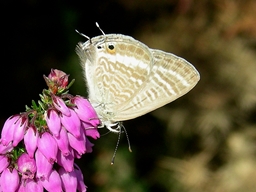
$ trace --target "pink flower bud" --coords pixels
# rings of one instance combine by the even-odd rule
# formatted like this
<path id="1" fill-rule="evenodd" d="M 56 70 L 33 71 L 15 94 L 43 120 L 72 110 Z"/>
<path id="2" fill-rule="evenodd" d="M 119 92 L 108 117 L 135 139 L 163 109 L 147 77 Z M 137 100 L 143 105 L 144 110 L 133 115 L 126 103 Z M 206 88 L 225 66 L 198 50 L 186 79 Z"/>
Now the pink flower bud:
<path id="1" fill-rule="evenodd" d="M 35 159 L 28 157 L 30 156 L 26 153 L 24 153 L 18 158 L 17 163 L 19 172 L 22 174 L 22 178 L 25 179 L 33 179 L 36 171 L 36 164 Z"/>
<path id="2" fill-rule="evenodd" d="M 87 123 L 89 123 L 94 127 L 98 126 L 100 123 L 99 119 L 98 118 L 97 114 L 92 106 L 88 100 L 80 96 L 75 96 L 71 101 L 71 103 L 75 104 L 77 106 L 73 107 L 74 110 L 77 114 L 79 118 L 83 121 Z"/>
<path id="3" fill-rule="evenodd" d="M 60 117 L 61 122 L 62 124 L 66 129 L 67 130 L 77 138 L 80 136 L 80 130 L 81 124 L 80 120 L 75 112 L 76 111 L 70 110 L 70 116 L 66 116 L 61 114 Z"/>
<path id="4" fill-rule="evenodd" d="M 0 173 L 7 168 L 10 162 L 9 161 L 6 155 L 0 155 Z"/>
<path id="5" fill-rule="evenodd" d="M 87 191 L 87 187 L 84 183 L 84 180 L 83 175 L 79 167 L 75 164 L 75 168 L 76 167 L 74 170 L 76 174 L 77 180 L 77 190 L 80 192 L 85 192 Z"/>
<path id="6" fill-rule="evenodd" d="M 55 94 L 59 91 L 62 91 L 67 87 L 68 83 L 68 76 L 70 75 L 65 75 L 67 74 L 61 71 L 56 69 L 52 69 L 51 72 L 48 77 L 44 76 L 43 76 L 45 80 L 47 85 L 52 93 Z"/>
<path id="7" fill-rule="evenodd" d="M 86 142 L 85 144 L 86 139 L 85 141 L 85 135 L 83 134 L 81 134 L 79 138 L 74 137 L 72 134 L 68 133 L 67 133 L 70 146 L 77 151 L 80 155 L 85 153 L 86 147 L 85 149 Z"/>
<path id="8" fill-rule="evenodd" d="M 68 116 L 72 115 L 70 114 L 70 110 L 66 105 L 64 101 L 59 97 L 52 94 L 52 98 L 54 107 L 63 114 L 67 116 Z"/>
<path id="9" fill-rule="evenodd" d="M 60 70 L 56 69 L 51 69 L 51 71 L 49 75 L 48 74 L 48 78 L 56 84 L 59 86 L 57 87 L 65 88 L 66 88 L 66 87 L 68 84 L 68 76 L 70 75 L 68 75 L 64 72 Z"/>
<path id="10" fill-rule="evenodd" d="M 69 172 L 73 171 L 74 167 L 73 168 L 74 160 L 73 150 L 72 149 L 72 154 L 71 152 L 68 156 L 64 156 L 60 151 L 58 151 L 57 158 L 57 163 L 61 166 L 68 172 Z"/>
<path id="11" fill-rule="evenodd" d="M 37 170 L 36 177 L 40 179 L 41 180 L 48 180 L 48 179 L 53 167 L 53 163 L 52 165 L 38 149 L 35 154 L 35 158 Z"/>
<path id="12" fill-rule="evenodd" d="M 44 188 L 49 192 L 61 192 L 63 191 L 61 185 L 62 187 L 61 182 L 61 180 L 59 175 L 56 170 L 52 170 L 51 174 L 50 175 L 48 180 L 47 180 L 42 181 L 41 179 L 41 182 Z"/>
<path id="13" fill-rule="evenodd" d="M 13 146 L 16 147 L 20 141 L 24 138 L 25 129 L 27 128 L 28 122 L 28 118 L 24 116 L 21 116 L 19 120 L 17 121 L 16 126 L 14 131 L 13 140 Z"/>
<path id="14" fill-rule="evenodd" d="M 65 171 L 65 169 L 61 167 L 58 172 L 61 178 L 62 182 L 62 184 L 64 191 L 72 192 L 76 192 L 77 190 L 77 183 L 76 172 L 74 171 L 69 172 Z"/>
<path id="15" fill-rule="evenodd" d="M 39 135 L 35 128 L 31 127 L 30 126 L 27 130 L 27 131 L 24 136 L 24 142 L 26 150 L 29 156 L 32 158 L 34 157 L 35 150 L 37 149 L 37 144 Z"/>
<path id="16" fill-rule="evenodd" d="M 55 140 L 51 134 L 47 132 L 45 132 L 38 138 L 38 142 L 37 144 L 38 148 L 43 155 L 47 158 L 49 162 L 53 164 L 56 160 L 56 159 L 58 148 L 57 144 Z"/>
<path id="17" fill-rule="evenodd" d="M 96 139 L 100 137 L 100 135 L 97 128 L 95 127 L 93 127 L 84 122 L 81 122 L 84 132 L 85 135 L 94 138 L 92 139 Z"/>
<path id="18" fill-rule="evenodd" d="M 58 146 L 59 149 L 64 156 L 68 156 L 70 153 L 69 147 L 69 143 L 66 129 L 65 128 L 61 128 L 60 133 L 58 137 L 54 137 Z"/>
<path id="19" fill-rule="evenodd" d="M 61 128 L 61 124 L 59 116 L 56 110 L 52 109 L 49 109 L 45 115 L 45 117 L 48 127 L 54 136 L 58 137 L 59 135 L 60 130 Z"/>
<path id="20" fill-rule="evenodd" d="M 6 120 L 4 125 L 2 129 L 1 136 L 1 143 L 6 146 L 7 145 L 13 140 L 13 136 L 16 126 L 17 122 L 20 118 L 20 115 L 14 115 L 10 117 Z"/>
<path id="21" fill-rule="evenodd" d="M 11 172 L 8 168 L 4 170 L 1 175 L 0 181 L 1 187 L 3 191 L 4 192 L 13 192 L 17 190 L 18 189 L 20 180 L 19 177 L 18 173 L 16 169 L 13 169 Z"/>

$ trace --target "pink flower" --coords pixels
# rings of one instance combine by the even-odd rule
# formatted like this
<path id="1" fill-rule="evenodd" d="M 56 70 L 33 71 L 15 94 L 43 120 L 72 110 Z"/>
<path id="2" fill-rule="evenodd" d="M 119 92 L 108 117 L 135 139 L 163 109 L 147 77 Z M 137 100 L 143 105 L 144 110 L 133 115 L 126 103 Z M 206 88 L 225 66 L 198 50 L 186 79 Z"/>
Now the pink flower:
<path id="1" fill-rule="evenodd" d="M 71 152 L 68 156 L 64 156 L 60 151 L 58 151 L 57 158 L 57 163 L 64 168 L 67 172 L 71 172 L 74 168 L 73 165 L 74 167 L 74 158 L 73 151 L 72 149 L 72 154 Z"/>
<path id="2" fill-rule="evenodd" d="M 52 170 L 51 174 L 50 175 L 48 180 L 44 180 L 42 181 L 41 179 L 41 182 L 44 188 L 49 192 L 60 192 L 64 191 L 62 189 L 61 180 L 59 175 L 57 171 L 56 170 Z"/>
<path id="3" fill-rule="evenodd" d="M 12 144 L 10 141 L 9 144 L 7 146 L 2 144 L 1 142 L 0 145 L 0 154 L 6 154 L 6 153 L 11 151 L 13 148 Z"/>
<path id="4" fill-rule="evenodd" d="M 79 167 L 75 164 L 75 167 L 77 168 L 74 169 L 76 174 L 77 180 L 77 190 L 80 192 L 85 192 L 87 191 L 87 187 L 84 183 L 84 180 L 83 175 Z"/>
<path id="5" fill-rule="evenodd" d="M 25 129 L 27 128 L 28 122 L 28 118 L 24 116 L 21 116 L 17 122 L 13 124 L 16 125 L 14 129 L 13 140 L 13 147 L 16 147 L 20 141 L 24 138 Z"/>
<path id="6" fill-rule="evenodd" d="M 77 106 L 73 107 L 74 110 L 77 114 L 80 119 L 85 122 L 90 124 L 94 127 L 97 127 L 100 123 L 99 119 L 98 118 L 97 114 L 92 106 L 88 100 L 80 96 L 75 96 L 71 101 L 71 103 L 75 104 Z"/>
<path id="7" fill-rule="evenodd" d="M 62 115 L 61 113 L 60 118 L 62 124 L 66 129 L 67 130 L 77 138 L 79 137 L 81 133 L 80 134 L 80 129 L 81 125 L 80 120 L 75 112 L 76 111 L 70 110 L 70 116 Z"/>
<path id="8" fill-rule="evenodd" d="M 0 155 L 0 173 L 7 168 L 10 162 L 9 161 L 6 155 Z"/>
<path id="9" fill-rule="evenodd" d="M 70 110 L 66 105 L 64 101 L 59 97 L 55 95 L 52 94 L 51 97 L 52 95 L 52 99 L 54 107 L 63 114 L 67 116 L 68 116 L 72 115 L 70 114 Z"/>
<path id="10" fill-rule="evenodd" d="M 59 135 L 60 130 L 61 128 L 61 124 L 59 116 L 56 110 L 52 109 L 50 109 L 46 112 L 45 117 L 48 127 L 54 136 L 58 137 Z"/>
<path id="11" fill-rule="evenodd" d="M 35 158 L 37 170 L 36 177 L 40 179 L 41 180 L 45 180 L 45 179 L 47 180 L 48 179 L 53 167 L 53 163 L 52 165 L 38 149 L 35 154 Z"/>
<path id="12" fill-rule="evenodd" d="M 61 167 L 58 171 L 62 181 L 62 184 L 64 191 L 72 192 L 76 192 L 77 190 L 77 181 L 76 172 L 74 171 L 68 172 L 63 168 Z"/>
<path id="13" fill-rule="evenodd" d="M 33 180 L 28 179 L 26 185 L 26 192 L 43 192 L 43 187 L 41 183 L 39 182 L 37 182 Z"/>
<path id="14" fill-rule="evenodd" d="M 85 153 L 86 147 L 85 148 L 86 142 L 85 144 L 86 140 L 85 135 L 83 134 L 81 134 L 79 138 L 74 137 L 72 134 L 68 133 L 67 133 L 70 146 L 80 154 L 80 155 Z"/>
<path id="15" fill-rule="evenodd" d="M 44 190 L 42 185 L 41 183 L 36 181 L 33 179 L 27 179 L 25 182 L 20 184 L 20 187 L 17 192 L 43 192 L 43 190 Z"/>
<path id="16" fill-rule="evenodd" d="M 34 157 L 35 150 L 37 149 L 37 144 L 39 135 L 35 128 L 31 126 L 27 129 L 27 131 L 24 136 L 24 142 L 26 150 L 29 156 L 32 158 Z"/>
<path id="17" fill-rule="evenodd" d="M 10 117 L 6 120 L 4 125 L 2 129 L 1 136 L 1 143 L 6 146 L 7 145 L 13 140 L 13 136 L 17 123 L 17 122 L 20 118 L 20 115 L 14 115 Z"/>
<path id="18" fill-rule="evenodd" d="M 18 187 L 17 192 L 26 192 L 26 185 L 24 181 L 22 179 L 20 186 L 19 184 L 19 189 Z"/>
<path id="19" fill-rule="evenodd" d="M 92 147 L 95 145 L 89 141 L 87 137 L 86 140 L 86 153 L 91 153 L 92 151 Z"/>
<path id="20" fill-rule="evenodd" d="M 38 139 L 38 144 L 37 142 L 38 149 L 48 160 L 49 162 L 53 164 L 55 161 L 56 163 L 56 159 L 58 148 L 57 144 L 55 140 L 51 134 L 47 132 L 44 132 Z"/>
<path id="21" fill-rule="evenodd" d="M 19 172 L 22 174 L 22 178 L 25 179 L 33 179 L 36 172 L 36 164 L 35 159 L 28 157 L 30 156 L 26 153 L 24 153 L 18 158 L 17 163 Z"/>
<path id="22" fill-rule="evenodd" d="M 81 158 L 83 154 L 79 153 L 75 150 L 73 150 L 74 156 L 76 159 L 81 159 Z"/>
<path id="23" fill-rule="evenodd" d="M 100 137 L 100 135 L 97 128 L 96 127 L 92 127 L 86 123 L 84 122 L 82 122 L 82 125 L 84 132 L 85 135 L 94 138 L 92 139 L 96 139 Z"/>
<path id="24" fill-rule="evenodd" d="M 25 130 L 27 126 L 28 122 L 28 120 L 26 117 L 19 115 L 16 115 L 9 117 L 6 121 L 3 127 L 1 135 L 1 142 L 3 145 L 7 145 L 11 142 L 13 141 L 13 147 L 17 146 L 19 142 L 23 139 Z"/>
<path id="25" fill-rule="evenodd" d="M 1 186 L 3 192 L 13 192 L 17 190 L 18 189 L 20 180 L 19 177 L 18 173 L 16 169 L 11 170 L 7 168 L 2 172 L 0 180 Z"/>
<path id="26" fill-rule="evenodd" d="M 65 128 L 61 128 L 60 133 L 58 137 L 54 137 L 58 146 L 59 149 L 64 156 L 68 156 L 70 153 L 69 147 L 69 143 L 66 129 Z"/>

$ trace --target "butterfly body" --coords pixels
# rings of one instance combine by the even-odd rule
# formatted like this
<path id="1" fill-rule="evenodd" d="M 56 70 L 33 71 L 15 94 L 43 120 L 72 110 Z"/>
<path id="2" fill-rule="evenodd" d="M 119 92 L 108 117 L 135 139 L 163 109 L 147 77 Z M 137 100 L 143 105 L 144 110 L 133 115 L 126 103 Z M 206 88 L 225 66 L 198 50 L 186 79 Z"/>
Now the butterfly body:
<path id="1" fill-rule="evenodd" d="M 77 53 L 80 57 L 87 85 L 90 100 L 103 124 L 112 131 L 117 132 L 113 128 L 118 122 L 138 117 L 156 109 L 178 98 L 186 93 L 196 85 L 200 78 L 199 74 L 193 65 L 192 65 L 184 59 L 170 53 L 150 48 L 144 44 L 129 36 L 118 34 L 108 34 L 95 37 L 83 43 L 79 43 L 77 49 Z"/>

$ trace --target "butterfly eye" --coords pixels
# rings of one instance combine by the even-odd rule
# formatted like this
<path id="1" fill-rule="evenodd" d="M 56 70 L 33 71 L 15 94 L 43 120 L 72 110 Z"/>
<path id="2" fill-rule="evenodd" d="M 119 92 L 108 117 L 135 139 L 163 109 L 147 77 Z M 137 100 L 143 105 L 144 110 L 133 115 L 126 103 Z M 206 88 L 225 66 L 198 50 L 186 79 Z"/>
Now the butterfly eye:
<path id="1" fill-rule="evenodd" d="M 115 48 L 113 44 L 109 44 L 111 45 L 108 45 L 108 47 L 111 51 L 112 50 Z"/>
<path id="2" fill-rule="evenodd" d="M 115 45 L 111 43 L 112 44 L 108 44 L 107 47 L 107 51 L 112 54 L 115 53 Z"/>

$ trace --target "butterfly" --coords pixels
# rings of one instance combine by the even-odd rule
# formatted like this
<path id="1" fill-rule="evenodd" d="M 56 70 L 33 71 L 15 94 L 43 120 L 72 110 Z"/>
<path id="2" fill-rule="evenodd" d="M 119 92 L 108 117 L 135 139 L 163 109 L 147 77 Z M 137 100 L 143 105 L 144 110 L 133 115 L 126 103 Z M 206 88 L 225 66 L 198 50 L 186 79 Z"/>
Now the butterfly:
<path id="1" fill-rule="evenodd" d="M 88 90 L 88 98 L 95 110 L 103 125 L 113 132 L 120 132 L 121 127 L 120 122 L 138 117 L 150 112 L 167 104 L 187 93 L 196 85 L 200 78 L 200 75 L 193 65 L 184 59 L 173 54 L 159 50 L 150 48 L 141 42 L 129 36 L 120 34 L 105 34 L 96 24 L 103 34 L 92 38 L 87 37 L 83 34 L 88 40 L 83 43 L 78 43 L 76 50 L 81 62 Z"/>

